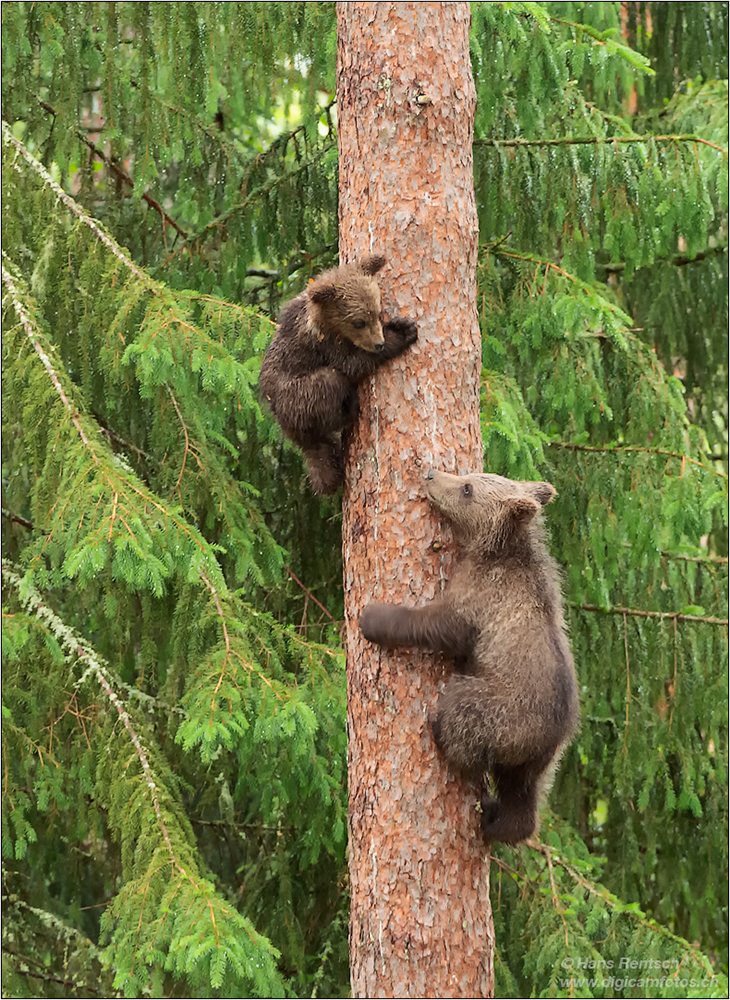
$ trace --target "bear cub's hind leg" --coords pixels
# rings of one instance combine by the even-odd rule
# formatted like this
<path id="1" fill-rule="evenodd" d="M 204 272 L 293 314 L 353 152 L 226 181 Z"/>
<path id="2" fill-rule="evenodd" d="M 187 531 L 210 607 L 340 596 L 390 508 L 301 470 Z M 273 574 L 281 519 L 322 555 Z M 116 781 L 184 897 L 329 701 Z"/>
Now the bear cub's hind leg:
<path id="1" fill-rule="evenodd" d="M 302 446 L 302 452 L 305 459 L 308 474 L 313 491 L 319 495 L 333 495 L 345 480 L 345 468 L 343 448 L 337 435 L 329 435 L 314 446 Z"/>

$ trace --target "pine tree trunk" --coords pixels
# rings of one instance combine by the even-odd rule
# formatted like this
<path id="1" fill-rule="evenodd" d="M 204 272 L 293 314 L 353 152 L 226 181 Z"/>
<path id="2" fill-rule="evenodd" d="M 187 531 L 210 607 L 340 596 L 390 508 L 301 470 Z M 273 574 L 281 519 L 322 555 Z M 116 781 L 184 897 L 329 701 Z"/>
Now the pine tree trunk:
<path id="1" fill-rule="evenodd" d="M 353 997 L 487 997 L 493 994 L 493 937 L 487 850 L 480 834 L 474 789 L 447 769 L 434 744 L 428 721 L 452 664 L 428 651 L 380 649 L 364 640 L 358 628 L 359 612 L 371 599 L 419 605 L 439 595 L 448 577 L 452 553 L 451 534 L 430 509 L 423 487 L 430 466 L 460 474 L 483 468 L 478 402 L 481 350 L 476 304 L 477 222 L 473 186 L 472 141 L 475 101 L 468 42 L 469 3 L 338 3 L 338 124 L 340 167 L 340 249 L 343 262 L 383 251 L 389 264 L 379 275 L 385 313 L 409 315 L 419 323 L 419 342 L 360 387 L 361 416 L 350 442 L 343 516 L 344 579 L 347 625 L 351 888 L 350 960 Z"/>

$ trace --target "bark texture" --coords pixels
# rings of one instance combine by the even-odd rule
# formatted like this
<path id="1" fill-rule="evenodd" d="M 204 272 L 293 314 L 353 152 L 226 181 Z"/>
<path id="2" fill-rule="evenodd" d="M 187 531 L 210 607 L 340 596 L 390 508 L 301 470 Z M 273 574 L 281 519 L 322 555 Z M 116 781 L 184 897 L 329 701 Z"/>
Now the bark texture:
<path id="1" fill-rule="evenodd" d="M 350 940 L 352 990 L 355 997 L 492 997 L 493 928 L 489 894 L 488 852 L 480 834 L 475 792 L 448 769 L 435 748 L 428 721 L 452 665 L 441 657 L 415 650 L 385 650 L 368 643 L 357 628 L 360 611 L 371 599 L 420 605 L 441 594 L 449 575 L 452 538 L 425 498 L 425 477 L 430 467 L 461 474 L 482 469 L 479 400 L 481 348 L 476 308 L 477 221 L 473 185 L 472 140 L 475 98 L 468 48 L 469 3 L 338 2 L 338 125 L 340 164 L 340 253 L 343 262 L 381 251 L 389 261 L 379 278 L 386 315 L 407 315 L 418 322 L 419 341 L 360 385 L 360 419 L 350 436 L 343 514 L 343 544 L 347 630 L 350 811 L 350 866 L 352 893 Z"/>

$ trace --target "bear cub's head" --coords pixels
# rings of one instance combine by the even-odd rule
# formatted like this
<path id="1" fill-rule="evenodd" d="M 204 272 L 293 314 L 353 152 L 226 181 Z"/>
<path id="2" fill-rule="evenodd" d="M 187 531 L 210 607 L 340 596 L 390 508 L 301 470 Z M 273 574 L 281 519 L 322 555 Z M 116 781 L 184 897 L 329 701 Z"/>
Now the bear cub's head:
<path id="1" fill-rule="evenodd" d="M 465 549 L 484 553 L 498 551 L 525 533 L 542 507 L 554 498 L 556 489 L 548 482 L 514 481 L 497 475 L 476 473 L 463 476 L 457 476 L 431 469 L 427 478 L 427 490 L 430 500 L 447 516 L 453 527 L 458 541 Z"/>
<path id="2" fill-rule="evenodd" d="M 380 291 L 374 276 L 384 265 L 386 261 L 384 256 L 371 256 L 353 264 L 345 265 L 322 273 L 309 286 L 306 292 L 308 317 L 316 336 L 322 336 L 325 330 L 329 335 L 338 336 L 371 353 L 377 353 L 384 348 L 385 342 L 380 318 L 381 306 Z"/>

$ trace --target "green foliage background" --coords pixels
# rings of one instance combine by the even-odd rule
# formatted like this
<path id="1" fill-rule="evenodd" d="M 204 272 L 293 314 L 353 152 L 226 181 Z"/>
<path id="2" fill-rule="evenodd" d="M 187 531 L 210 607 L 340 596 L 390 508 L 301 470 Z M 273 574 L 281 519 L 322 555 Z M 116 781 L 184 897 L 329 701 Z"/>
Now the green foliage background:
<path id="1" fill-rule="evenodd" d="M 257 373 L 279 306 L 337 258 L 334 5 L 327 3 L 25 3 L 3 3 L 3 904 L 5 996 L 347 996 L 346 752 L 339 501 L 312 498 L 298 456 L 258 404 Z M 474 175 L 480 221 L 479 307 L 483 338 L 482 416 L 486 469 L 511 477 L 550 479 L 560 493 L 549 513 L 551 547 L 564 569 L 572 642 L 582 687 L 583 726 L 561 767 L 536 847 L 493 851 L 497 992 L 501 996 L 725 996 L 727 964 L 727 3 L 627 4 L 623 24 L 619 3 L 473 4 L 472 61 L 478 93 Z"/>

